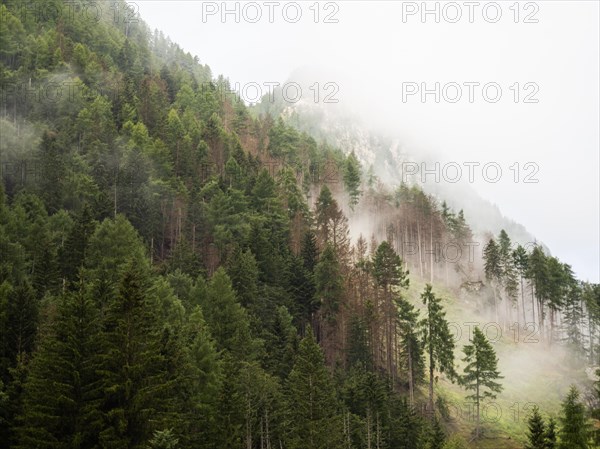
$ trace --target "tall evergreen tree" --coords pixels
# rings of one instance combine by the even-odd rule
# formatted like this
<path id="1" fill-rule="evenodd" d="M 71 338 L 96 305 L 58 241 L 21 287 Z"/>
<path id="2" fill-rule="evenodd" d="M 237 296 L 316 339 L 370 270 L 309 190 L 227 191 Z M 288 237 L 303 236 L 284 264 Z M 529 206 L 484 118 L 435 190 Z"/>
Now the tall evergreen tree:
<path id="1" fill-rule="evenodd" d="M 527 321 L 526 314 L 525 298 L 524 296 L 525 292 L 524 283 L 524 279 L 526 278 L 528 263 L 528 256 L 527 252 L 524 247 L 519 244 L 513 252 L 513 262 L 518 274 L 519 278 L 519 282 L 521 297 L 521 303 L 523 320 L 523 324 L 526 325 Z M 533 314 L 532 322 L 535 322 L 535 317 Z M 534 311 L 532 308 L 532 314 Z"/>
<path id="2" fill-rule="evenodd" d="M 426 306 L 426 315 L 421 324 L 423 332 L 425 349 L 428 356 L 429 370 L 429 393 L 428 412 L 433 419 L 434 413 L 434 372 L 436 369 L 442 373 L 446 373 L 451 380 L 455 380 L 457 376 L 454 365 L 454 352 L 455 344 L 447 321 L 445 317 L 445 312 L 441 304 L 441 299 L 436 297 L 432 290 L 432 286 L 427 284 L 421 298 Z"/>
<path id="3" fill-rule="evenodd" d="M 338 414 L 332 379 L 325 365 L 323 354 L 310 331 L 306 337 L 301 341 L 295 364 L 289 376 L 287 386 L 288 418 L 289 432 L 287 440 L 289 449 L 303 449 L 309 447 L 315 449 L 335 449 L 342 448 L 343 438 L 341 420 Z"/>
<path id="4" fill-rule="evenodd" d="M 125 272 L 119 286 L 117 294 L 108 305 L 104 322 L 101 370 L 103 424 L 99 436 L 101 447 L 138 448 L 145 446 L 155 430 L 160 430 L 160 416 L 163 411 L 162 401 L 166 399 L 164 393 L 164 374 L 159 370 L 164 361 L 160 346 L 161 331 L 158 325 L 158 315 L 147 295 L 144 277 L 137 267 L 130 266 Z"/>
<path id="5" fill-rule="evenodd" d="M 464 374 L 460 379 L 462 385 L 469 391 L 475 391 L 466 398 L 474 400 L 476 407 L 476 438 L 480 437 L 480 409 L 481 401 L 487 398 L 496 399 L 496 393 L 500 393 L 503 389 L 502 385 L 496 381 L 503 378 L 500 374 L 497 367 L 498 360 L 495 352 L 492 346 L 477 326 L 474 330 L 472 344 L 465 345 L 463 349 L 465 356 L 463 361 L 467 363 L 464 369 Z"/>
<path id="6" fill-rule="evenodd" d="M 320 307 L 319 311 L 322 323 L 323 331 L 321 338 L 325 347 L 325 352 L 327 363 L 333 363 L 334 357 L 338 352 L 340 343 L 339 326 L 340 310 L 342 306 L 343 292 L 343 283 L 338 258 L 332 245 L 327 244 L 315 269 L 316 299 L 319 301 Z"/>
<path id="7" fill-rule="evenodd" d="M 347 219 L 339 207 L 329 188 L 325 185 L 322 189 L 317 201 L 316 208 L 316 222 L 319 239 L 320 247 L 324 248 L 327 243 L 331 244 L 338 255 L 345 256 L 349 242 Z"/>
<path id="8" fill-rule="evenodd" d="M 560 418 L 561 428 L 559 433 L 560 441 L 558 449 L 588 449 L 589 429 L 587 421 L 585 406 L 579 401 L 580 395 L 579 391 L 574 385 L 571 386 L 567 395 L 562 404 L 562 413 Z"/>
<path id="9" fill-rule="evenodd" d="M 414 406 L 414 396 L 417 386 L 422 383 L 425 377 L 424 344 L 419 333 L 419 313 L 412 304 L 405 299 L 400 297 L 395 300 L 396 307 L 398 308 L 398 329 L 401 340 L 401 348 L 407 373 L 410 404 Z"/>
<path id="10" fill-rule="evenodd" d="M 536 405 L 533 409 L 531 414 L 528 419 L 528 429 L 527 442 L 524 449 L 546 449 L 546 426 L 537 406 Z"/>
<path id="11" fill-rule="evenodd" d="M 343 177 L 345 186 L 350 198 L 349 204 L 352 210 L 358 203 L 361 192 L 359 190 L 361 182 L 361 171 L 360 164 L 353 151 L 348 156 L 345 163 Z"/>
<path id="12" fill-rule="evenodd" d="M 434 419 L 430 433 L 429 444 L 428 449 L 445 449 L 445 443 L 447 438 L 439 419 L 434 418 Z"/>
<path id="13" fill-rule="evenodd" d="M 241 360 L 251 360 L 256 354 L 256 347 L 250 331 L 250 322 L 247 312 L 239 303 L 229 277 L 223 268 L 219 268 L 213 275 L 208 284 L 205 297 L 200 299 L 200 303 L 205 318 L 219 351 L 226 350 Z"/>
<path id="14" fill-rule="evenodd" d="M 551 417 L 548 421 L 545 434 L 545 449 L 556 449 L 557 445 L 557 425 L 555 420 Z"/>
<path id="15" fill-rule="evenodd" d="M 372 263 L 372 271 L 376 284 L 382 291 L 382 302 L 380 308 L 384 321 L 384 329 L 386 360 L 386 368 L 390 376 L 395 379 L 396 375 L 394 366 L 395 358 L 393 346 L 393 342 L 397 333 L 397 325 L 398 309 L 396 304 L 394 298 L 400 294 L 396 289 L 404 289 L 408 287 L 409 283 L 408 272 L 403 269 L 401 259 L 388 242 L 384 241 L 377 248 L 374 255 Z"/>
<path id="16" fill-rule="evenodd" d="M 484 248 L 483 256 L 485 265 L 484 267 L 485 275 L 492 288 L 494 305 L 493 303 L 496 322 L 498 321 L 498 288 L 501 282 L 502 276 L 502 258 L 499 247 L 495 240 L 491 238 Z"/>
<path id="17" fill-rule="evenodd" d="M 18 429 L 19 439 L 18 447 L 23 448 L 87 447 L 93 447 L 98 443 L 97 438 L 99 419 L 98 403 L 100 396 L 98 386 L 98 358 L 100 330 L 98 310 L 80 283 L 78 291 L 64 294 L 59 300 L 58 311 L 50 332 L 46 335 L 40 348 L 31 362 L 30 373 L 24 388 L 24 408 Z"/>
<path id="18" fill-rule="evenodd" d="M 95 224 L 90 206 L 86 203 L 81 211 L 76 218 L 74 225 L 70 232 L 64 245 L 59 252 L 61 276 L 68 282 L 72 282 L 76 280 L 80 268 L 84 265 L 88 243 L 95 229 Z"/>

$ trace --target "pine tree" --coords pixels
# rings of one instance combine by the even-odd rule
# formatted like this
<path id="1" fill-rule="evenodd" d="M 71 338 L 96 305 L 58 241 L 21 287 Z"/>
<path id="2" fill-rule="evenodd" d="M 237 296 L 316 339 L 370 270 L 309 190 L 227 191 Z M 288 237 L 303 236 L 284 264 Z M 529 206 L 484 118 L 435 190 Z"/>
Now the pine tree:
<path id="1" fill-rule="evenodd" d="M 172 431 L 172 429 L 167 429 L 162 431 L 156 430 L 153 435 L 152 439 L 148 442 L 148 446 L 152 449 L 177 449 L 179 441 L 175 436 Z"/>
<path id="2" fill-rule="evenodd" d="M 489 240 L 483 251 L 485 267 L 484 266 L 486 279 L 490 282 L 493 293 L 494 305 L 494 310 L 496 322 L 498 321 L 498 301 L 497 294 L 498 286 L 501 282 L 502 276 L 502 260 L 499 246 L 493 238 Z"/>
<path id="3" fill-rule="evenodd" d="M 529 257 L 529 260 L 527 276 L 531 281 L 534 288 L 534 294 L 537 301 L 538 317 L 538 323 L 541 335 L 543 337 L 545 313 L 544 308 L 546 300 L 548 296 L 549 277 L 548 264 L 548 259 L 541 247 L 536 245 L 533 249 Z"/>
<path id="4" fill-rule="evenodd" d="M 525 311 L 526 309 L 525 305 L 524 290 L 524 279 L 526 276 L 528 264 L 528 255 L 524 247 L 519 244 L 512 254 L 513 260 L 514 265 L 517 271 L 519 278 L 520 289 L 521 295 L 521 301 L 523 320 L 524 325 L 526 326 L 527 320 Z M 535 322 L 535 317 L 534 315 L 531 322 Z M 532 314 L 534 311 L 532 308 Z"/>
<path id="5" fill-rule="evenodd" d="M 58 139 L 58 133 L 47 130 L 42 137 L 42 141 L 40 145 L 40 158 L 43 174 L 43 181 L 40 186 L 40 193 L 49 212 L 54 212 L 60 209 L 63 205 L 65 182 L 67 169 L 66 169 L 64 149 Z"/>
<path id="6" fill-rule="evenodd" d="M 425 290 L 421 295 L 423 302 L 426 306 L 426 316 L 421 325 L 423 332 L 424 340 L 424 344 L 429 360 L 429 394 L 428 411 L 433 418 L 434 408 L 434 394 L 433 390 L 434 382 L 434 371 L 437 370 L 448 375 L 451 380 L 456 379 L 456 372 L 454 366 L 454 350 L 455 346 L 441 302 L 432 291 L 432 286 L 427 284 Z"/>
<path id="7" fill-rule="evenodd" d="M 57 316 L 52 326 L 50 333 L 45 336 L 41 347 L 31 362 L 30 373 L 24 388 L 24 408 L 18 431 L 20 448 L 91 447 L 97 444 L 99 391 L 97 369 L 98 344 L 100 333 L 98 310 L 80 283 L 78 291 L 65 293 L 59 302 Z"/>
<path id="8" fill-rule="evenodd" d="M 293 314 L 296 324 L 303 335 L 305 327 L 313 321 L 314 315 L 317 312 L 319 305 L 315 299 L 315 294 L 316 290 L 314 282 L 314 273 L 307 270 L 301 257 L 289 254 L 285 273 L 286 277 L 286 289 L 294 302 L 289 311 Z"/>
<path id="9" fill-rule="evenodd" d="M 387 241 L 383 241 L 377 248 L 372 263 L 372 271 L 376 284 L 383 292 L 383 298 L 381 310 L 384 321 L 385 350 L 387 356 L 386 367 L 390 376 L 395 380 L 396 374 L 394 368 L 394 361 L 393 341 L 397 332 L 397 323 L 398 311 L 393 298 L 400 293 L 394 290 L 399 288 L 406 289 L 409 284 L 408 272 L 402 268 L 402 260 Z"/>
<path id="10" fill-rule="evenodd" d="M 406 398 L 395 398 L 391 406 L 392 412 L 395 417 L 390 427 L 389 438 L 389 447 L 420 449 L 424 449 L 426 440 L 425 427 L 423 421 L 414 408 L 407 402 Z"/>
<path id="11" fill-rule="evenodd" d="M 464 346 L 463 351 L 465 355 L 463 361 L 467 363 L 464 369 L 464 374 L 460 379 L 461 384 L 468 390 L 474 391 L 475 393 L 466 397 L 475 401 L 476 408 L 476 438 L 480 437 L 480 407 L 481 401 L 487 398 L 496 399 L 495 393 L 500 393 L 503 389 L 502 385 L 495 381 L 503 378 L 500 374 L 497 367 L 498 360 L 492 346 L 477 326 L 474 330 L 472 344 Z M 486 391 L 482 391 L 485 387 Z"/>
<path id="12" fill-rule="evenodd" d="M 274 314 L 273 322 L 269 329 L 263 334 L 266 357 L 264 363 L 265 368 L 269 373 L 282 379 L 287 377 L 293 366 L 294 358 L 298 345 L 298 341 L 296 328 L 292 325 L 292 317 L 285 306 L 279 306 Z"/>
<path id="13" fill-rule="evenodd" d="M 557 446 L 557 428 L 556 421 L 551 417 L 548 422 L 545 434 L 545 444 L 544 449 L 555 449 Z"/>
<path id="14" fill-rule="evenodd" d="M 445 445 L 446 438 L 446 434 L 438 418 L 434 418 L 434 419 L 431 431 L 429 444 L 428 449 L 444 449 Z"/>
<path id="15" fill-rule="evenodd" d="M 189 402 L 186 407 L 189 412 L 187 419 L 188 429 L 184 433 L 187 437 L 191 446 L 201 448 L 211 447 L 210 443 L 214 436 L 214 432 L 211 428 L 214 424 L 216 419 L 218 394 L 221 389 L 223 381 L 223 374 L 222 363 L 217 352 L 216 345 L 210 333 L 199 306 L 192 308 L 185 325 L 185 350 L 190 361 L 189 374 L 182 386 L 185 392 L 185 399 Z"/>
<path id="16" fill-rule="evenodd" d="M 301 255 L 305 269 L 310 273 L 313 273 L 318 260 L 319 255 L 317 246 L 317 242 L 316 237 L 313 231 L 309 230 L 305 234 L 303 240 L 301 251 Z"/>
<path id="17" fill-rule="evenodd" d="M 371 370 L 373 366 L 371 351 L 368 340 L 367 331 L 367 327 L 362 317 L 357 315 L 353 315 L 350 320 L 348 331 L 348 346 L 346 352 L 346 356 L 347 366 L 351 368 L 355 366 L 363 366 L 366 370 Z"/>
<path id="18" fill-rule="evenodd" d="M 257 302 L 258 298 L 258 282 L 259 272 L 256 260 L 250 249 L 243 251 L 238 248 L 233 254 L 229 261 L 227 271 L 241 305 L 251 311 L 256 312 L 258 308 Z"/>
<path id="19" fill-rule="evenodd" d="M 6 321 L 7 325 L 6 336 L 6 355 L 10 361 L 11 365 L 15 363 L 19 354 L 31 353 L 33 351 L 37 334 L 39 321 L 39 301 L 36 297 L 32 287 L 28 282 L 24 282 L 9 289 L 10 295 L 6 305 Z"/>
<path id="20" fill-rule="evenodd" d="M 589 449 L 588 443 L 589 431 L 584 404 L 579 401 L 580 394 L 577 388 L 573 385 L 570 389 L 565 399 L 562 404 L 562 415 L 560 419 L 562 425 L 559 434 L 560 438 L 559 449 Z"/>
<path id="21" fill-rule="evenodd" d="M 320 306 L 319 312 L 324 330 L 322 340 L 325 347 L 325 352 L 327 363 L 333 363 L 335 355 L 339 349 L 339 340 L 341 336 L 338 334 L 339 318 L 340 310 L 342 306 L 343 284 L 338 258 L 332 245 L 327 244 L 315 269 L 316 298 L 319 302 Z"/>
<path id="22" fill-rule="evenodd" d="M 342 447 L 342 438 L 341 419 L 338 417 L 332 379 L 325 365 L 323 354 L 309 329 L 306 336 L 301 342 L 295 364 L 288 378 L 287 387 L 288 415 L 289 434 L 287 447 L 291 449 L 337 449 Z"/>
<path id="23" fill-rule="evenodd" d="M 247 312 L 239 303 L 229 277 L 221 266 L 213 275 L 208 284 L 205 298 L 200 299 L 200 304 L 205 318 L 219 351 L 226 350 L 241 360 L 251 360 L 255 355 L 255 343 L 251 337 L 250 322 Z"/>
<path id="24" fill-rule="evenodd" d="M 101 368 L 103 427 L 99 434 L 100 445 L 104 447 L 127 448 L 139 448 L 146 444 L 159 423 L 162 409 L 164 379 L 159 367 L 165 362 L 160 347 L 161 330 L 158 325 L 158 314 L 148 299 L 144 276 L 140 273 L 139 268 L 130 266 L 124 273 L 117 292 L 108 305 L 103 325 L 103 334 Z"/>
<path id="25" fill-rule="evenodd" d="M 504 229 L 502 229 L 498 238 L 500 258 L 501 268 L 501 279 L 507 299 L 506 303 L 507 313 L 506 319 L 510 319 L 510 308 L 517 298 L 518 288 L 517 271 L 512 253 L 512 244 L 508 235 Z"/>
<path id="26" fill-rule="evenodd" d="M 425 376 L 424 345 L 419 333 L 419 313 L 411 303 L 401 297 L 395 299 L 395 304 L 398 310 L 398 328 L 401 339 L 401 349 L 406 367 L 408 382 L 410 404 L 414 406 L 414 394 L 417 386 L 424 380 Z"/>
<path id="27" fill-rule="evenodd" d="M 360 165 L 353 151 L 348 156 L 345 163 L 343 176 L 346 189 L 350 198 L 349 204 L 352 210 L 358 203 L 361 192 L 359 189 L 361 182 L 361 170 Z"/>
<path id="28" fill-rule="evenodd" d="M 148 261 L 145 256 L 145 249 L 136 231 L 129 221 L 122 215 L 118 215 L 114 220 L 106 219 L 96 228 L 90 239 L 87 247 L 84 274 L 84 279 L 94 281 L 94 294 L 101 304 L 109 300 L 110 296 L 116 294 L 115 288 L 119 283 L 126 269 L 132 264 L 140 270 L 146 270 L 148 266 Z"/>
<path id="29" fill-rule="evenodd" d="M 61 274 L 66 281 L 71 283 L 76 280 L 79 270 L 83 265 L 85 260 L 88 243 L 95 229 L 96 225 L 93 219 L 91 208 L 86 203 L 81 211 L 76 218 L 74 225 L 70 231 L 64 246 L 60 249 L 59 253 Z"/>
<path id="30" fill-rule="evenodd" d="M 342 258 L 347 253 L 349 241 L 347 219 L 342 212 L 328 187 L 324 185 L 317 200 L 316 211 L 316 222 L 319 238 L 320 247 L 324 248 L 328 242 L 331 244 L 338 255 Z"/>
<path id="31" fill-rule="evenodd" d="M 531 414 L 528 419 L 528 434 L 527 436 L 528 440 L 524 449 L 546 449 L 546 426 L 537 406 L 536 405 L 533 409 Z"/>

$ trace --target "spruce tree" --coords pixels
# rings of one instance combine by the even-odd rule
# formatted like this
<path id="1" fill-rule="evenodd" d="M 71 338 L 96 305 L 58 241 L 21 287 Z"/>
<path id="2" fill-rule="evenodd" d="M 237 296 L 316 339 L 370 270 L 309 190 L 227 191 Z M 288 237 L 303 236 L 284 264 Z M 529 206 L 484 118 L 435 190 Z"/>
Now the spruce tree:
<path id="1" fill-rule="evenodd" d="M 319 306 L 315 298 L 314 273 L 307 270 L 301 257 L 290 254 L 287 259 L 287 264 L 285 272 L 286 280 L 285 278 L 286 289 L 293 301 L 290 311 L 293 316 L 302 335 L 306 326 L 311 323 Z"/>
<path id="2" fill-rule="evenodd" d="M 148 299 L 145 278 L 138 268 L 130 265 L 125 271 L 117 292 L 108 305 L 103 325 L 101 368 L 103 427 L 99 435 L 101 447 L 140 448 L 146 444 L 159 425 L 163 399 L 162 390 L 164 378 L 159 369 L 165 360 L 160 347 L 161 330 L 158 324 L 157 311 Z"/>
<path id="3" fill-rule="evenodd" d="M 445 315 L 446 314 L 441 304 L 441 299 L 436 297 L 432 290 L 432 286 L 427 284 L 421 298 L 426 306 L 426 315 L 421 324 L 423 332 L 425 349 L 428 355 L 429 371 L 429 391 L 428 412 L 433 418 L 434 408 L 434 372 L 436 369 L 442 373 L 446 373 L 451 380 L 456 379 L 456 373 L 454 365 L 454 351 L 455 345 Z"/>
<path id="4" fill-rule="evenodd" d="M 556 421 L 551 417 L 548 422 L 545 434 L 545 444 L 544 449 L 555 449 L 557 446 L 557 428 Z"/>
<path id="5" fill-rule="evenodd" d="M 148 445 L 150 449 L 178 449 L 179 445 L 178 446 L 179 440 L 175 436 L 172 431 L 172 429 L 167 429 L 162 431 L 158 430 L 155 431 L 152 438 L 149 442 Z"/>
<path id="6" fill-rule="evenodd" d="M 343 256 L 347 249 L 349 240 L 347 219 L 339 207 L 329 188 L 325 184 L 322 188 L 316 204 L 316 222 L 319 239 L 320 247 L 324 248 L 328 242 L 332 245 L 338 255 Z"/>
<path id="7" fill-rule="evenodd" d="M 258 292 L 258 282 L 259 272 L 256 260 L 250 249 L 243 251 L 238 248 L 233 254 L 228 264 L 227 273 L 231 280 L 232 285 L 236 292 L 238 299 L 242 306 L 252 311 L 256 312 L 257 308 Z"/>
<path id="8" fill-rule="evenodd" d="M 474 330 L 472 344 L 464 346 L 463 351 L 465 355 L 463 361 L 467 363 L 464 369 L 464 375 L 460 377 L 461 384 L 468 390 L 475 392 L 471 395 L 467 396 L 467 399 L 471 399 L 475 402 L 476 408 L 476 438 L 480 437 L 480 407 L 481 401 L 487 398 L 496 399 L 495 393 L 500 393 L 503 389 L 502 385 L 495 381 L 503 378 L 500 374 L 497 367 L 498 360 L 495 352 L 492 346 L 477 326 Z"/>
<path id="9" fill-rule="evenodd" d="M 315 340 L 309 328 L 306 337 L 301 341 L 297 357 L 287 382 L 288 423 L 289 427 L 288 444 L 289 449 L 336 449 L 341 448 L 343 439 L 341 421 L 338 415 L 332 379 L 325 365 L 323 354 Z"/>
<path id="10" fill-rule="evenodd" d="M 98 403 L 100 397 L 98 386 L 98 359 L 100 328 L 97 308 L 80 283 L 78 291 L 65 293 L 59 300 L 57 315 L 49 333 L 45 335 L 42 345 L 31 362 L 29 376 L 24 387 L 24 408 L 18 429 L 19 441 L 18 448 L 92 447 L 97 444 L 98 420 L 99 416 Z"/>
<path id="11" fill-rule="evenodd" d="M 95 229 L 96 225 L 93 219 L 91 208 L 86 203 L 81 211 L 77 216 L 63 247 L 59 251 L 60 270 L 63 278 L 70 283 L 76 280 L 79 273 L 79 269 L 83 266 L 85 260 L 88 243 Z"/>
<path id="12" fill-rule="evenodd" d="M 213 275 L 208 284 L 205 297 L 200 299 L 200 304 L 209 329 L 219 351 L 226 350 L 241 360 L 249 360 L 255 357 L 255 342 L 251 337 L 249 316 L 247 312 L 239 303 L 229 277 L 221 266 Z"/>
<path id="13" fill-rule="evenodd" d="M 343 286 L 343 280 L 341 274 L 339 261 L 332 245 L 327 244 L 315 269 L 316 298 L 319 302 L 320 306 L 320 315 L 324 330 L 324 334 L 322 339 L 325 346 L 325 352 L 328 363 L 332 363 L 337 350 L 338 343 L 341 336 L 338 334 L 339 318 L 340 310 L 342 306 Z"/>
<path id="14" fill-rule="evenodd" d="M 502 283 L 507 300 L 506 307 L 510 307 L 517 298 L 518 286 L 517 275 L 518 275 L 512 251 L 512 244 L 508 235 L 504 229 L 502 229 L 498 238 L 501 268 L 502 271 L 501 278 Z M 510 316 L 506 316 L 507 320 Z"/>
<path id="15" fill-rule="evenodd" d="M 389 447 L 420 449 L 424 449 L 426 440 L 425 427 L 422 419 L 413 406 L 409 404 L 406 398 L 396 398 L 391 405 L 392 412 L 394 417 L 389 433 Z"/>
<path id="16" fill-rule="evenodd" d="M 381 310 L 384 321 L 383 325 L 385 340 L 385 346 L 387 358 L 386 363 L 386 367 L 393 380 L 396 375 L 394 368 L 394 354 L 392 348 L 394 339 L 397 332 L 397 325 L 398 309 L 395 303 L 395 298 L 400 294 L 397 289 L 404 289 L 408 287 L 409 283 L 408 272 L 403 269 L 401 259 L 387 241 L 383 241 L 377 248 L 373 257 L 372 266 L 372 273 L 377 286 L 382 290 Z"/>
<path id="17" fill-rule="evenodd" d="M 444 449 L 445 445 L 446 438 L 447 438 L 439 419 L 436 417 L 434 419 L 432 427 L 430 433 L 429 444 L 428 449 Z"/>
<path id="18" fill-rule="evenodd" d="M 216 347 L 203 316 L 200 307 L 196 305 L 190 313 L 185 324 L 185 338 L 186 342 L 185 349 L 190 362 L 189 373 L 185 382 L 181 386 L 184 390 L 184 399 L 187 403 L 185 409 L 189 411 L 187 417 L 187 430 L 185 434 L 190 445 L 195 448 L 211 448 L 215 432 L 213 428 L 217 417 L 218 395 L 223 383 L 223 368 Z"/>
<path id="19" fill-rule="evenodd" d="M 361 171 L 360 164 L 353 151 L 348 156 L 344 168 L 343 177 L 345 186 L 350 198 L 349 203 L 352 210 L 358 203 L 361 192 L 359 189 L 361 182 Z"/>
<path id="20" fill-rule="evenodd" d="M 523 323 L 525 327 L 527 324 L 527 320 L 525 311 L 524 284 L 524 278 L 526 278 L 528 263 L 528 256 L 527 252 L 524 247 L 519 244 L 512 254 L 513 262 L 519 276 L 520 289 L 521 295 L 521 303 L 522 307 Z M 535 322 L 535 318 L 534 315 L 531 322 Z"/>
<path id="21" fill-rule="evenodd" d="M 400 297 L 395 299 L 395 304 L 398 310 L 398 329 L 401 340 L 400 350 L 406 367 L 409 392 L 410 405 L 414 405 L 414 394 L 418 385 L 421 384 L 425 377 L 424 345 L 418 329 L 419 319 L 419 313 L 411 303 L 405 299 Z"/>
<path id="22" fill-rule="evenodd" d="M 546 449 L 546 426 L 537 406 L 536 405 L 533 409 L 531 414 L 528 419 L 528 429 L 527 442 L 524 449 Z"/>
<path id="23" fill-rule="evenodd" d="M 560 441 L 558 449 L 588 449 L 589 428 L 588 426 L 585 407 L 583 403 L 579 401 L 580 395 L 579 391 L 573 384 L 570 389 L 565 399 L 562 404 L 562 414 L 560 418 L 561 428 L 559 433 Z"/>
<path id="24" fill-rule="evenodd" d="M 491 238 L 484 248 L 483 256 L 484 258 L 484 269 L 486 278 L 490 284 L 493 292 L 493 296 L 494 304 L 493 304 L 496 323 L 498 320 L 498 286 L 500 285 L 502 277 L 502 258 L 499 247 L 495 240 Z"/>

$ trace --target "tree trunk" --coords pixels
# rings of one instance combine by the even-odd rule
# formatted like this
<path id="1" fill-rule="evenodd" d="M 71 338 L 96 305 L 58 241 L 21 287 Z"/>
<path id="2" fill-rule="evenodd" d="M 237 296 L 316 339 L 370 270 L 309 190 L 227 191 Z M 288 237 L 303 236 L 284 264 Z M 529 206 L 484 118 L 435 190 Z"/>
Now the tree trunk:
<path id="1" fill-rule="evenodd" d="M 409 391 L 409 395 L 410 405 L 413 406 L 414 404 L 414 380 L 413 375 L 412 358 L 412 354 L 410 342 L 409 342 L 407 346 L 408 356 L 408 369 Z"/>
<path id="2" fill-rule="evenodd" d="M 423 277 L 423 266 L 421 242 L 421 236 L 419 223 L 417 221 L 417 239 L 418 247 L 419 265 L 420 275 L 422 279 Z"/>
<path id="3" fill-rule="evenodd" d="M 526 318 L 525 307 L 524 292 L 523 277 L 524 276 L 520 275 L 521 296 L 522 308 L 523 322 L 523 326 L 526 326 Z"/>
<path id="4" fill-rule="evenodd" d="M 372 436 L 371 435 L 371 410 L 369 406 L 367 409 L 367 449 L 371 449 Z"/>
<path id="5" fill-rule="evenodd" d="M 532 311 L 532 321 L 535 327 L 536 320 L 535 313 L 535 308 L 534 289 L 533 284 L 530 284 L 531 290 Z"/>
<path id="6" fill-rule="evenodd" d="M 429 412 L 432 419 L 434 415 L 433 388 L 434 377 L 433 354 L 433 346 L 431 342 L 429 344 L 429 359 L 430 357 L 429 364 L 429 407 L 428 414 Z M 431 341 L 431 325 L 429 331 L 429 338 Z"/>
<path id="7" fill-rule="evenodd" d="M 477 407 L 476 416 L 476 439 L 479 439 L 480 435 L 480 407 L 479 386 L 479 380 L 477 380 L 476 387 L 476 409 Z"/>

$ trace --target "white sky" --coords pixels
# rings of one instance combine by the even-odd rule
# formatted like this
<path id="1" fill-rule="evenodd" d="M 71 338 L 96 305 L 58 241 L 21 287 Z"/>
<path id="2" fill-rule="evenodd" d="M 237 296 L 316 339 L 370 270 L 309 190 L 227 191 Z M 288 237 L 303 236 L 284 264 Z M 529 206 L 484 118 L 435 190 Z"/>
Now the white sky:
<path id="1" fill-rule="evenodd" d="M 433 152 L 441 163 L 496 162 L 504 170 L 499 183 L 485 182 L 480 169 L 476 170 L 474 187 L 484 197 L 497 204 L 505 215 L 519 222 L 551 249 L 562 261 L 571 264 L 579 278 L 599 282 L 599 190 L 599 52 L 599 1 L 549 1 L 527 2 L 497 2 L 503 15 L 493 24 L 496 9 L 492 2 L 476 2 L 470 24 L 468 2 L 426 2 L 431 11 L 439 4 L 440 23 L 432 13 L 421 20 L 422 2 L 383 1 L 299 2 L 302 17 L 294 24 L 284 18 L 284 5 L 289 19 L 294 19 L 295 6 L 283 0 L 274 6 L 273 23 L 269 23 L 269 2 L 255 2 L 253 7 L 245 2 L 226 2 L 226 7 L 231 10 L 239 3 L 239 24 L 234 14 L 221 18 L 223 2 L 161 1 L 136 1 L 142 18 L 153 28 L 157 28 L 212 68 L 214 75 L 222 74 L 237 83 L 287 82 L 298 68 L 313 76 L 316 83 L 335 82 L 339 87 L 339 105 L 359 114 L 370 124 L 398 134 L 407 150 Z M 468 103 L 468 88 L 463 86 L 463 98 L 455 104 L 442 100 L 437 105 L 430 94 L 424 104 L 416 94 L 402 102 L 402 85 L 409 82 L 446 85 L 451 82 L 499 83 L 503 97 L 496 103 L 485 102 L 479 86 L 474 89 L 474 103 Z M 539 168 L 537 184 L 513 181 L 514 172 L 509 169 L 516 161 L 521 165 L 521 178 L 529 172 L 522 165 L 533 161 Z M 533 88 L 523 88 L 528 81 L 538 86 L 537 103 L 523 103 L 524 98 Z M 520 100 L 516 104 L 510 87 L 520 82 Z M 263 15 L 257 23 L 248 23 L 257 12 L 256 5 Z M 458 9 L 463 15 L 457 23 L 449 23 L 455 16 Z M 414 7 L 420 8 L 416 15 L 403 15 Z M 323 23 L 329 13 L 338 23 Z M 320 11 L 318 23 L 314 23 L 316 8 Z M 218 8 L 216 15 L 202 14 Z M 524 23 L 527 16 L 538 23 Z M 514 23 L 516 8 L 519 12 L 518 23 Z"/>

